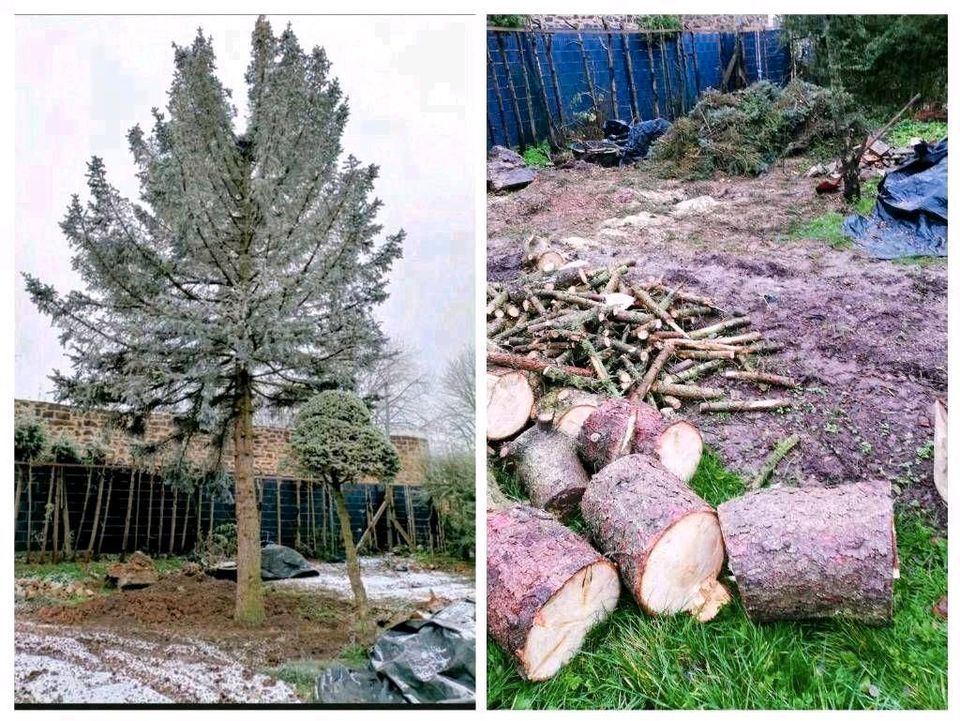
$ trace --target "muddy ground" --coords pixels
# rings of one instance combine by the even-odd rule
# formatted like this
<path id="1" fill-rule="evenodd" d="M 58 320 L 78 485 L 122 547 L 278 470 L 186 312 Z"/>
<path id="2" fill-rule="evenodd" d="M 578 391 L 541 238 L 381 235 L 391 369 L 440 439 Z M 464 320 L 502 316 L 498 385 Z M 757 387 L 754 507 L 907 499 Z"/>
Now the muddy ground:
<path id="1" fill-rule="evenodd" d="M 99 587 L 93 599 L 78 601 L 38 597 L 17 599 L 15 630 L 15 698 L 20 703 L 102 703 L 119 702 L 242 703 L 297 702 L 292 688 L 263 673 L 290 661 L 331 661 L 356 643 L 354 607 L 343 564 L 317 563 L 318 577 L 269 583 L 265 585 L 266 623 L 251 629 L 232 620 L 236 587 L 233 582 L 177 572 L 166 575 L 157 583 L 141 590 L 105 593 Z M 374 620 L 382 629 L 408 618 L 417 609 L 436 610 L 449 601 L 475 597 L 472 574 L 423 568 L 412 559 L 390 557 L 363 559 L 363 568 Z"/>
<path id="2" fill-rule="evenodd" d="M 856 249 L 833 250 L 825 241 L 793 237 L 799 224 L 829 211 L 846 212 L 839 197 L 816 197 L 811 180 L 802 176 L 809 164 L 793 159 L 758 178 L 724 178 L 690 182 L 660 179 L 644 168 L 605 169 L 581 164 L 568 169 L 545 169 L 533 184 L 515 193 L 488 196 L 488 279 L 501 280 L 519 273 L 521 242 L 532 235 L 548 241 L 571 257 L 604 266 L 628 259 L 638 260 L 630 278 L 658 277 L 712 297 L 724 308 L 745 310 L 765 337 L 785 343 L 786 349 L 757 365 L 804 379 L 792 413 L 700 415 L 694 409 L 685 411 L 704 431 L 705 439 L 731 469 L 748 475 L 757 471 L 778 439 L 799 432 L 802 446 L 777 471 L 788 482 L 829 484 L 887 476 L 894 482 L 900 504 L 919 504 L 931 510 L 939 526 L 946 526 L 946 509 L 933 486 L 929 444 L 933 436 L 931 406 L 935 398 L 947 399 L 947 264 L 917 265 L 875 260 Z M 719 204 L 701 213 L 678 217 L 671 211 L 676 201 L 711 195 Z M 728 386 L 729 397 L 752 397 L 750 389 Z M 731 381 L 714 378 L 702 385 L 720 386 Z"/>

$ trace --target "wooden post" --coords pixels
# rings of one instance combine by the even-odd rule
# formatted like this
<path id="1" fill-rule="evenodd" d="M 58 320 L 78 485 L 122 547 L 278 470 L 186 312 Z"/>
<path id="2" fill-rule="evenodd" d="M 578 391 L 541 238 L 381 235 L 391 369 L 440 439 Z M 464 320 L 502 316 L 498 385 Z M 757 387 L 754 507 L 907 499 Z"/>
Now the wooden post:
<path id="1" fill-rule="evenodd" d="M 105 505 L 99 539 L 97 546 L 97 557 L 99 557 L 102 551 L 102 546 L 108 519 L 112 493 L 113 479 L 113 472 L 111 474 L 108 485 Z"/>
<path id="2" fill-rule="evenodd" d="M 77 537 L 75 547 L 79 548 L 82 532 L 86 518 L 90 493 L 92 485 L 93 468 L 91 465 L 87 471 L 87 481 L 80 519 L 77 529 Z"/>
<path id="3" fill-rule="evenodd" d="M 126 554 L 128 547 L 129 533 L 131 522 L 131 518 L 133 506 L 135 482 L 138 471 L 134 470 L 129 477 L 129 486 L 126 513 L 121 550 L 122 554 Z"/>
<path id="4" fill-rule="evenodd" d="M 487 61 L 499 113 L 502 131 L 504 140 L 503 145 L 509 146 L 509 134 L 507 128 L 506 114 L 505 112 L 501 90 L 494 62 L 488 46 L 487 51 Z M 493 138 L 495 145 L 497 139 Z"/>
<path id="5" fill-rule="evenodd" d="M 611 102 L 613 118 L 619 120 L 618 97 L 614 65 L 612 49 L 613 37 L 611 33 L 606 32 L 607 41 L 605 45 L 607 61 L 608 78 L 610 84 Z M 607 30 L 608 28 L 606 19 L 602 18 L 603 29 Z"/>
<path id="6" fill-rule="evenodd" d="M 154 509 L 153 503 L 154 495 L 155 475 L 151 473 L 148 503 L 147 522 L 145 545 L 148 551 L 151 549 L 151 542 L 152 520 Z"/>
<path id="7" fill-rule="evenodd" d="M 53 488 L 55 480 L 55 469 L 51 466 L 48 488 L 48 493 L 46 503 L 44 507 L 44 522 L 41 541 L 40 558 L 42 563 L 46 561 L 46 549 L 50 519 L 52 514 Z"/>
<path id="8" fill-rule="evenodd" d="M 664 33 L 658 33 L 661 65 L 663 71 L 664 79 L 663 83 L 666 102 L 666 106 L 675 118 L 676 116 L 676 106 L 675 108 L 676 99 L 673 90 L 669 70 L 667 63 L 667 54 L 666 45 L 664 39 Z"/>
<path id="9" fill-rule="evenodd" d="M 694 76 L 696 95 L 695 103 L 698 101 L 701 93 L 701 81 L 699 68 L 697 46 L 694 33 L 691 33 L 692 55 L 694 70 Z"/>
<path id="10" fill-rule="evenodd" d="M 158 527 L 157 552 L 158 554 L 162 553 L 163 543 L 163 535 L 165 506 L 166 486 L 161 478 L 160 514 L 159 512 Z"/>
<path id="11" fill-rule="evenodd" d="M 32 461 L 27 467 L 27 537 L 26 560 L 29 564 L 32 560 L 32 522 L 33 508 L 32 475 Z"/>
<path id="12" fill-rule="evenodd" d="M 639 108 L 638 97 L 635 81 L 633 64 L 629 44 L 629 36 L 625 31 L 620 34 L 627 69 L 628 81 L 628 87 L 632 116 L 632 120 L 639 121 L 642 119 Z"/>
<path id="13" fill-rule="evenodd" d="M 508 88 L 510 95 L 511 104 L 517 126 L 518 136 L 518 143 L 521 153 L 525 151 L 527 146 L 524 135 L 523 126 L 518 100 L 515 87 L 510 70 L 502 35 L 498 33 L 496 36 L 500 55 L 504 68 L 508 83 Z"/>
<path id="14" fill-rule="evenodd" d="M 187 533 L 189 522 L 189 517 L 192 495 L 187 493 L 187 497 L 182 528 L 180 550 L 182 554 L 185 547 Z"/>
<path id="15" fill-rule="evenodd" d="M 687 79 L 688 69 L 682 31 L 677 36 L 676 40 L 677 44 L 680 75 L 681 105 L 681 114 L 686 114 L 688 106 L 687 97 Z"/>
<path id="16" fill-rule="evenodd" d="M 53 510 L 53 520 L 52 557 L 53 563 L 57 563 L 59 559 L 59 553 L 60 551 L 59 540 L 60 508 L 62 485 L 62 469 L 55 469 L 53 473 L 55 478 L 54 487 Z M 60 470 L 59 474 L 56 470 Z"/>
<path id="17" fill-rule="evenodd" d="M 656 78 L 656 73 L 653 54 L 651 36 L 649 32 L 646 32 L 644 40 L 647 50 L 651 87 L 651 91 L 653 102 L 654 110 L 656 117 L 662 117 L 659 101 L 658 86 Z"/>
<path id="18" fill-rule="evenodd" d="M 281 481 L 278 477 L 275 481 L 276 518 L 277 534 L 276 543 L 282 545 L 281 507 L 281 492 L 280 485 Z"/>
<path id="19" fill-rule="evenodd" d="M 299 551 L 301 546 L 301 503 L 300 499 L 301 483 L 301 479 L 296 479 L 295 483 L 296 503 L 296 528 L 295 543 L 294 547 Z"/>
<path id="20" fill-rule="evenodd" d="M 560 141 L 553 119 L 546 90 L 545 78 L 541 62 L 538 53 L 536 36 L 533 36 L 532 49 L 532 54 L 536 64 L 541 96 L 545 111 L 548 125 L 548 130 L 551 144 L 555 147 L 559 147 Z"/>
<path id="21" fill-rule="evenodd" d="M 62 517 L 64 529 L 64 557 L 71 560 L 75 558 L 75 545 L 72 533 L 69 512 L 69 501 L 67 491 L 67 484 L 63 469 L 61 469 L 61 493 Z"/>
<path id="22" fill-rule="evenodd" d="M 594 109 L 599 110 L 595 85 L 592 74 L 590 69 L 588 57 L 586 52 L 582 34 L 578 26 L 577 31 L 577 35 L 581 59 L 583 66 L 587 83 L 589 95 Z"/>
<path id="23" fill-rule="evenodd" d="M 560 90 L 558 76 L 553 58 L 552 49 L 552 35 L 548 32 L 545 36 L 546 42 L 545 46 L 549 67 L 551 74 L 558 116 L 561 129 L 565 126 L 566 122 L 564 117 L 563 106 L 563 102 Z"/>
<path id="24" fill-rule="evenodd" d="M 526 92 L 526 104 L 532 144 L 536 144 L 537 140 L 537 130 L 535 120 L 532 97 L 533 93 L 530 84 L 530 80 L 527 68 L 526 57 L 526 53 L 523 46 L 523 36 L 518 31 L 515 35 L 519 53 L 520 65 Z"/>

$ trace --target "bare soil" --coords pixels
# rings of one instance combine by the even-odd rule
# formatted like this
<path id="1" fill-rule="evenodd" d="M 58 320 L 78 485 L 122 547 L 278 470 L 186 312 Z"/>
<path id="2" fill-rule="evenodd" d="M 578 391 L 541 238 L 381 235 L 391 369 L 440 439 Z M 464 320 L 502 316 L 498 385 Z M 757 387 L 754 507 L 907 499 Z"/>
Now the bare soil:
<path id="1" fill-rule="evenodd" d="M 18 590 L 16 607 L 15 695 L 20 703 L 106 703 L 111 702 L 250 703 L 298 701 L 291 689 L 262 671 L 299 660 L 324 661 L 336 659 L 343 650 L 358 643 L 352 597 L 342 564 L 316 564 L 321 576 L 265 584 L 266 622 L 251 628 L 233 621 L 236 583 L 199 574 L 169 573 L 147 589 L 108 592 L 76 583 L 78 594 L 64 599 L 56 583 L 48 595 L 41 580 L 17 579 L 33 591 Z M 362 559 L 373 619 L 382 629 L 406 619 L 416 610 L 436 610 L 450 601 L 474 596 L 473 580 L 469 574 L 423 569 L 410 558 Z M 100 594 L 84 599 L 88 592 Z"/>
<path id="2" fill-rule="evenodd" d="M 488 279 L 510 278 L 520 271 L 520 242 L 534 234 L 574 258 L 602 266 L 636 258 L 631 278 L 657 277 L 713 297 L 722 307 L 747 311 L 755 328 L 787 348 L 757 364 L 762 369 L 803 378 L 803 390 L 795 392 L 795 409 L 788 413 L 706 414 L 684 411 L 703 431 L 707 442 L 732 470 L 748 475 L 755 474 L 777 441 L 787 435 L 799 432 L 802 445 L 777 468 L 779 481 L 831 484 L 882 477 L 893 479 L 900 504 L 926 506 L 939 526 L 946 527 L 946 510 L 932 483 L 932 465 L 926 446 L 933 438 L 931 407 L 934 399 L 947 395 L 947 264 L 915 265 L 875 260 L 856 249 L 834 250 L 822 240 L 789 238 L 791 227 L 829 211 L 847 212 L 838 196 L 817 197 L 813 181 L 802 176 L 809 164 L 794 159 L 757 178 L 723 178 L 691 182 L 658 179 L 647 168 L 606 169 L 585 165 L 541 171 L 535 183 L 516 193 L 488 196 Z M 677 218 L 671 211 L 675 202 L 709 194 L 720 204 L 705 212 Z M 713 377 L 703 385 L 725 387 L 732 398 L 757 395 L 749 386 Z M 629 218 L 623 227 L 603 227 L 604 220 Z"/>

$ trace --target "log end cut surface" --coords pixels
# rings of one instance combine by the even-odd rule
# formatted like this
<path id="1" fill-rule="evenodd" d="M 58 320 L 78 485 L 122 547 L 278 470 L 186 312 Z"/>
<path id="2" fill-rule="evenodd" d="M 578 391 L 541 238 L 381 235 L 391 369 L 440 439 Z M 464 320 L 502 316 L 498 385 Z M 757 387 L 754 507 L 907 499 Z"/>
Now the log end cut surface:
<path id="1" fill-rule="evenodd" d="M 669 471 L 685 482 L 689 481 L 695 474 L 702 456 L 703 448 L 702 436 L 696 427 L 684 420 L 668 425 L 662 432 L 657 442 L 657 454 L 663 466 Z"/>
<path id="2" fill-rule="evenodd" d="M 505 372 L 487 373 L 487 439 L 493 441 L 505 439 L 517 433 L 528 423 L 534 402 L 534 396 L 526 375 L 519 371 L 507 371 Z"/>
<path id="3" fill-rule="evenodd" d="M 584 540 L 543 511 L 525 505 L 487 513 L 487 610 L 488 632 L 499 645 L 519 660 L 523 674 L 531 680 L 542 680 L 550 677 L 575 654 L 587 632 L 616 606 L 620 586 L 615 566 L 601 555 Z"/>

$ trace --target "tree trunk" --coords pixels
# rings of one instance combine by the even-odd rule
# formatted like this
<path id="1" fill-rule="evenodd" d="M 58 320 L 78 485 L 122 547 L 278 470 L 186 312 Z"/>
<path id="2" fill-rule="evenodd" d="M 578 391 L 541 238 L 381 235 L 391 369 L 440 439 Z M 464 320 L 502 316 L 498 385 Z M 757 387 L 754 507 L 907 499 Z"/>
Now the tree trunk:
<path id="1" fill-rule="evenodd" d="M 516 439 L 501 449 L 501 456 L 515 460 L 517 474 L 529 493 L 532 505 L 564 517 L 577 508 L 590 479 L 577 455 L 575 439 L 552 428 L 553 415 L 544 414 L 535 426 L 525 431 Z"/>
<path id="2" fill-rule="evenodd" d="M 578 451 L 588 469 L 598 470 L 617 459 L 632 453 L 649 455 L 659 460 L 666 469 L 684 481 L 688 481 L 695 472 L 702 454 L 702 439 L 698 430 L 687 421 L 669 421 L 649 405 L 621 399 L 611 399 L 592 412 L 583 423 L 578 440 Z"/>
<path id="3" fill-rule="evenodd" d="M 234 427 L 234 455 L 235 501 L 237 529 L 237 590 L 235 612 L 235 620 L 249 624 L 259 624 L 265 619 L 261 575 L 261 554 L 260 521 L 254 472 L 252 419 L 253 411 L 251 380 L 247 372 L 242 369 L 238 372 Z"/>
<path id="4" fill-rule="evenodd" d="M 581 510 L 592 535 L 605 555 L 616 562 L 626 585 L 644 610 L 652 614 L 668 614 L 687 611 L 702 621 L 709 620 L 731 597 L 717 580 L 724 560 L 724 548 L 717 516 L 713 509 L 682 482 L 655 461 L 643 455 L 628 455 L 614 462 L 594 476 L 583 497 Z"/>
<path id="5" fill-rule="evenodd" d="M 92 523 L 86 551 L 86 559 L 89 563 L 93 550 L 97 534 L 97 529 L 100 517 L 101 507 L 103 495 L 103 485 L 104 481 L 102 469 L 98 473 L 98 487 L 97 498 L 95 506 L 93 522 Z"/>
<path id="6" fill-rule="evenodd" d="M 135 483 L 138 472 L 134 471 L 130 477 L 127 504 L 121 550 L 122 554 L 126 553 L 128 549 L 128 544 L 133 506 Z"/>
<path id="7" fill-rule="evenodd" d="M 899 574 L 890 483 L 882 482 L 856 482 L 833 487 L 782 487 L 754 491 L 719 505 L 718 513 L 731 568 L 749 617 L 757 621 L 788 619 L 844 617 L 875 625 L 890 622 L 893 608 L 892 582 Z"/>
<path id="8" fill-rule="evenodd" d="M 361 576 L 359 560 L 353 538 L 349 514 L 340 483 L 330 483 L 329 487 L 333 495 L 341 531 L 341 537 L 344 547 L 348 575 L 356 604 L 361 635 L 366 637 L 371 631 L 368 619 L 368 602 Z"/>
<path id="9" fill-rule="evenodd" d="M 617 606 L 620 590 L 616 568 L 585 541 L 546 512 L 526 506 L 515 506 L 495 510 L 487 513 L 487 612 L 488 632 L 501 647 L 516 658 L 525 677 L 535 681 L 551 678 L 579 649 L 587 632 Z"/>

